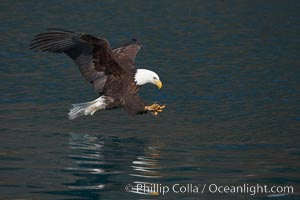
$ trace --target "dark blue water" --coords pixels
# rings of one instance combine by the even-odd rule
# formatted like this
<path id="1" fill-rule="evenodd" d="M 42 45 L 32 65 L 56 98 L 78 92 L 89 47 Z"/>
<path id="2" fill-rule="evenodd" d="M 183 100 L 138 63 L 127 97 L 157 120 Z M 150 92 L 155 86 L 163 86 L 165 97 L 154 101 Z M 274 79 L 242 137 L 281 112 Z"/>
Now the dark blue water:
<path id="1" fill-rule="evenodd" d="M 0 168 L 0 199 L 167 199 L 299 199 L 300 173 L 300 65 L 299 61 L 300 43 L 300 5 L 299 1 L 140 1 L 87 1 L 11 1 L 1 0 L 0 48 L 1 90 L 0 109 L 1 113 Z M 85 82 L 70 59 L 63 55 L 30 52 L 27 47 L 32 37 L 50 27 L 54 27 L 89 33 L 107 38 L 114 47 L 126 42 L 133 37 L 139 38 L 145 46 L 138 55 L 136 63 L 139 68 L 148 68 L 158 73 L 164 85 L 161 91 L 150 85 L 142 88 L 141 95 L 148 103 L 159 102 L 168 106 L 157 118 L 150 115 L 130 117 L 120 109 L 96 113 L 93 117 L 83 117 L 74 121 L 68 121 L 67 112 L 72 103 L 91 101 L 97 97 L 90 85 Z M 208 187 L 213 184 L 224 186 L 258 185 L 275 186 L 293 186 L 293 194 L 286 192 L 277 194 L 263 192 L 254 195 L 237 193 L 227 194 L 209 191 Z M 206 185 L 204 192 L 178 192 L 170 191 L 164 195 L 161 193 L 136 191 L 137 184 L 157 184 L 171 188 L 176 184 L 184 186 L 191 184 L 202 189 Z M 129 183 L 133 192 L 126 192 L 125 187 Z"/>

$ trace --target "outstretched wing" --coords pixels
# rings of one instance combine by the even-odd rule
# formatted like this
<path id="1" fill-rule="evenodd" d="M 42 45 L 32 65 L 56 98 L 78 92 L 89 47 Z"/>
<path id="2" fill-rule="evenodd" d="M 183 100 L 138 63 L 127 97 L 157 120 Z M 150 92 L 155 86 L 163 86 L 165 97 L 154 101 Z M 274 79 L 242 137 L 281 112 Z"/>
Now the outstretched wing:
<path id="1" fill-rule="evenodd" d="M 88 34 L 79 33 L 58 29 L 49 29 L 48 32 L 42 33 L 38 35 L 31 41 L 30 48 L 37 51 L 43 51 L 57 53 L 64 53 L 74 60 L 84 78 L 88 81 L 93 84 L 95 90 L 101 93 L 103 92 L 103 88 L 109 75 L 119 76 L 123 73 L 124 69 L 120 66 L 113 53 L 107 40 L 106 39 L 98 38 Z"/>
<path id="2" fill-rule="evenodd" d="M 129 63 L 130 65 L 130 66 L 134 67 L 135 59 L 136 56 L 139 50 L 141 49 L 142 45 L 137 39 L 132 39 L 131 41 L 125 44 L 120 47 L 116 48 L 113 49 L 113 53 L 114 55 L 120 62 L 124 63 Z"/>

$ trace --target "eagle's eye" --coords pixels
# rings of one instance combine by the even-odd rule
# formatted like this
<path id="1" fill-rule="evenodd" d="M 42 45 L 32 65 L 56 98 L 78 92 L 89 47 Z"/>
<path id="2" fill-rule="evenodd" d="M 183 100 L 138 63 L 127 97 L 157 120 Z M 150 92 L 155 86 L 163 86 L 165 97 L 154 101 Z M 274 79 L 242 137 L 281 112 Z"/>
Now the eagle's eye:
<path id="1" fill-rule="evenodd" d="M 157 80 L 157 78 L 155 77 L 152 78 L 155 80 Z"/>

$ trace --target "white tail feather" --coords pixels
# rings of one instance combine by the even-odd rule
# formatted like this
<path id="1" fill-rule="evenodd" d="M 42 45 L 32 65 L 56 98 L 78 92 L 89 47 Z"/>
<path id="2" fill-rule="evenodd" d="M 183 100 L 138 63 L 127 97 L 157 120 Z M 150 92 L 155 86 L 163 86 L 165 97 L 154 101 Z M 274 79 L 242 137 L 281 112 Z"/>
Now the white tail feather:
<path id="1" fill-rule="evenodd" d="M 74 104 L 72 104 L 73 107 L 68 114 L 69 115 L 69 119 L 72 120 L 80 116 L 85 115 L 92 115 L 98 110 L 100 110 L 105 109 L 106 105 L 104 96 L 102 96 L 97 99 L 93 101 L 89 102 Z"/>

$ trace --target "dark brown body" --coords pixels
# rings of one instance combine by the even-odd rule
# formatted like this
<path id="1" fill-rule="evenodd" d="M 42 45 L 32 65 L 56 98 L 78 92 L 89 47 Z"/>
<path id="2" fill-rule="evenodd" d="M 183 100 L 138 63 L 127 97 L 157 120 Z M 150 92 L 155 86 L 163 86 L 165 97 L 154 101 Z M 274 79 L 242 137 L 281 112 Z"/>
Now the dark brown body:
<path id="1" fill-rule="evenodd" d="M 105 85 L 104 86 L 103 94 L 108 97 L 112 97 L 113 101 L 114 102 L 109 102 L 108 105 L 107 109 L 119 108 L 120 107 L 124 108 L 130 115 L 141 114 L 145 111 L 144 110 L 145 104 L 144 103 L 138 95 L 139 88 L 140 87 L 136 85 L 134 81 L 134 77 L 135 73 L 131 73 L 127 75 L 129 76 L 122 76 L 118 78 L 111 76 L 113 77 L 108 77 L 108 79 Z"/>

